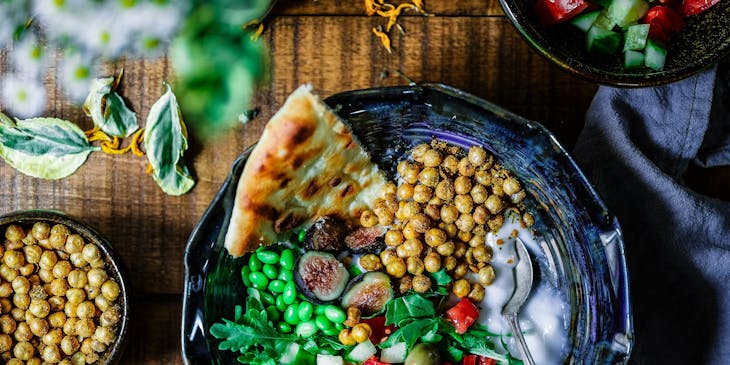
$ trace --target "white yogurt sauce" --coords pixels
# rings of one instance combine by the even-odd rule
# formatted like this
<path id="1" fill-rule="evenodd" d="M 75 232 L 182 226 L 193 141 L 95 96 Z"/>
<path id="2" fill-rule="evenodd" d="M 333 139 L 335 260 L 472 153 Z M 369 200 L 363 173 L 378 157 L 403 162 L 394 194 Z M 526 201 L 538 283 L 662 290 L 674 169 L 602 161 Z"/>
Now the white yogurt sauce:
<path id="1" fill-rule="evenodd" d="M 545 280 L 539 281 L 535 277 L 532 290 L 519 316 L 520 324 L 532 356 L 536 363 L 542 365 L 561 364 L 567 344 L 567 331 L 568 305 L 555 289 Z M 479 323 L 486 326 L 492 333 L 511 334 L 509 324 L 501 317 L 501 310 L 513 293 L 515 280 L 514 269 L 518 259 L 515 249 L 515 239 L 512 232 L 517 231 L 517 235 L 525 244 L 534 260 L 543 254 L 531 230 L 522 227 L 519 221 L 505 216 L 505 223 L 499 231 L 487 234 L 487 244 L 494 251 L 491 264 L 495 271 L 496 278 L 494 283 L 486 287 L 484 299 L 481 304 Z M 510 336 L 503 338 L 510 353 L 516 357 L 521 358 L 515 339 Z"/>

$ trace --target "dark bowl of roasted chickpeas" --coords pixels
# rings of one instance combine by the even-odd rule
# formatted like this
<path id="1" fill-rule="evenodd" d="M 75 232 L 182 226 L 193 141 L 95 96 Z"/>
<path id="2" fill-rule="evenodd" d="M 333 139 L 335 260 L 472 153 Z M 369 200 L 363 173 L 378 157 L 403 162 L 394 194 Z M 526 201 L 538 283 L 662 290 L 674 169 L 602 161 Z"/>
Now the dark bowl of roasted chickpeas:
<path id="1" fill-rule="evenodd" d="M 45 210 L 25 210 L 0 216 L 1 243 L 0 252 L 0 363 L 11 365 L 61 364 L 66 365 L 97 364 L 116 364 L 123 353 L 129 318 L 129 299 L 120 262 L 110 243 L 91 227 L 60 212 Z"/>
<path id="2" fill-rule="evenodd" d="M 535 274 L 533 288 L 543 288 L 564 300 L 564 333 L 560 364 L 626 364 L 633 346 L 633 328 L 623 244 L 619 225 L 571 157 L 550 132 L 537 122 L 527 120 L 486 101 L 445 85 L 426 84 L 350 91 L 331 96 L 324 101 L 346 121 L 362 146 L 391 182 L 383 192 L 385 198 L 361 215 L 360 222 L 366 230 L 407 218 L 408 222 L 394 230 L 386 230 L 379 256 L 367 250 L 359 259 L 360 266 L 371 274 L 375 272 L 389 275 L 396 297 L 408 291 L 427 292 L 433 284 L 422 275 L 424 271 L 431 273 L 442 268 L 456 279 L 448 289 L 456 296 L 478 302 L 489 297 L 496 273 L 489 267 L 490 253 L 478 250 L 486 232 L 494 232 L 505 224 L 501 212 L 509 210 L 518 215 L 513 220 L 535 234 L 535 244 L 529 247 Z M 248 257 L 233 259 L 222 245 L 235 200 L 236 188 L 250 152 L 250 147 L 234 162 L 229 176 L 193 231 L 186 247 L 185 262 L 186 280 L 181 334 L 183 358 L 187 364 L 234 364 L 240 354 L 222 348 L 211 331 L 213 324 L 243 315 L 240 307 L 248 296 L 246 279 L 254 286 L 264 287 L 251 279 L 253 275 L 275 277 L 255 272 Z M 480 164 L 493 166 L 492 161 L 505 169 L 498 169 L 499 184 L 469 168 L 481 169 Z M 434 165 L 459 172 L 440 180 Z M 444 224 L 442 231 L 425 228 L 434 222 Z M 422 244 L 410 237 L 422 233 Z M 368 283 L 376 283 L 379 276 L 370 275 Z M 397 208 L 388 208 L 389 202 L 397 202 Z M 398 199 L 387 200 L 389 193 Z"/>

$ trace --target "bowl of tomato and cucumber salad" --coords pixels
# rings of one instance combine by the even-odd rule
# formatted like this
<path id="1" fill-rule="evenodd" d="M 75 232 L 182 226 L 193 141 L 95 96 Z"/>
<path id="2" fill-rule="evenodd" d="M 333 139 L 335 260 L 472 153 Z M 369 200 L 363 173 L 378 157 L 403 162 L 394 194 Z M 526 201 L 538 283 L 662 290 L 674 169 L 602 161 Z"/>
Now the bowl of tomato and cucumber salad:
<path id="1" fill-rule="evenodd" d="M 539 53 L 566 70 L 586 79 L 602 84 L 633 87 L 653 86 L 680 80 L 711 66 L 730 53 L 730 1 L 723 0 L 500 0 L 501 5 L 510 20 L 524 39 Z"/>

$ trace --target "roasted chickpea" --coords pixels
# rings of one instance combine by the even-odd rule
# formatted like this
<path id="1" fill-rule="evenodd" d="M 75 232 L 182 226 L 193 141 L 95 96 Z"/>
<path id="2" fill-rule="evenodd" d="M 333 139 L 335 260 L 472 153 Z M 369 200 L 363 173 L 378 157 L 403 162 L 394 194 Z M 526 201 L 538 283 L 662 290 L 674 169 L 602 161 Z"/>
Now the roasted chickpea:
<path id="1" fill-rule="evenodd" d="M 86 297 L 86 294 L 84 290 L 79 288 L 72 288 L 67 290 L 66 294 L 66 298 L 68 302 L 69 303 L 78 304 L 84 301 Z"/>
<path id="2" fill-rule="evenodd" d="M 44 348 L 41 352 L 41 356 L 44 361 L 48 363 L 59 363 L 61 360 L 61 355 L 57 346 L 54 343 L 53 345 L 49 345 Z"/>
<path id="3" fill-rule="evenodd" d="M 63 333 L 67 335 L 77 335 L 76 327 L 78 322 L 78 318 L 72 317 L 68 317 L 65 322 L 63 328 Z M 57 343 L 60 343 L 60 337 L 58 338 L 59 342 Z"/>
<path id="4" fill-rule="evenodd" d="M 440 209 L 438 205 L 429 203 L 424 209 L 424 214 L 430 219 L 434 221 L 438 221 L 440 218 Z"/>
<path id="5" fill-rule="evenodd" d="M 42 318 L 31 318 L 28 322 L 30 330 L 35 336 L 40 337 L 46 334 L 49 330 L 49 324 L 47 320 Z"/>
<path id="6" fill-rule="evenodd" d="M 474 178 L 477 183 L 484 186 L 487 186 L 491 184 L 492 177 L 489 171 L 480 170 L 480 171 L 475 172 Z"/>
<path id="7" fill-rule="evenodd" d="M 0 264 L 0 276 L 6 281 L 11 282 L 19 275 L 19 271 L 16 269 L 11 269 L 8 265 L 4 264 Z"/>
<path id="8" fill-rule="evenodd" d="M 53 275 L 52 270 L 42 268 L 38 270 L 38 275 L 40 279 L 43 283 L 49 283 L 56 279 Z"/>
<path id="9" fill-rule="evenodd" d="M 384 185 L 383 190 L 384 195 L 391 194 L 395 194 L 397 189 L 396 185 L 392 182 L 389 182 Z"/>
<path id="10" fill-rule="evenodd" d="M 378 224 L 382 226 L 387 226 L 392 225 L 395 219 L 395 216 L 393 212 L 389 210 L 386 210 L 377 215 L 378 220 Z"/>
<path id="11" fill-rule="evenodd" d="M 398 257 L 396 252 L 392 249 L 387 249 L 382 251 L 381 250 L 380 257 L 381 263 L 384 265 L 388 265 L 393 259 L 397 259 Z"/>
<path id="12" fill-rule="evenodd" d="M 491 189 L 492 190 L 492 194 L 497 196 L 498 197 L 502 198 L 500 197 L 504 196 L 504 191 L 502 187 L 503 181 L 501 178 L 493 178 Z"/>
<path id="13" fill-rule="evenodd" d="M 492 254 L 491 249 L 484 245 L 480 245 L 473 248 L 473 255 L 475 259 L 479 262 L 488 262 L 492 259 Z"/>
<path id="14" fill-rule="evenodd" d="M 405 203 L 402 207 L 402 215 L 404 219 L 410 219 L 419 214 L 420 209 L 420 205 L 416 202 L 414 201 L 410 201 Z"/>
<path id="15" fill-rule="evenodd" d="M 83 254 L 81 253 L 74 253 L 70 255 L 69 255 L 68 259 L 74 267 L 79 268 L 85 268 L 89 263 L 83 258 Z"/>
<path id="16" fill-rule="evenodd" d="M 489 213 L 488 213 L 486 208 L 482 205 L 478 205 L 474 210 L 472 214 L 472 216 L 476 224 L 481 225 L 485 225 L 489 217 Z"/>
<path id="17" fill-rule="evenodd" d="M 431 149 L 427 151 L 426 152 L 423 157 L 423 162 L 424 166 L 429 167 L 437 167 L 441 162 L 441 156 L 439 152 L 435 150 Z"/>
<path id="18" fill-rule="evenodd" d="M 412 282 L 413 290 L 419 293 L 424 293 L 428 291 L 431 287 L 432 285 L 431 279 L 424 275 L 415 275 L 412 280 Z"/>
<path id="19" fill-rule="evenodd" d="M 26 310 L 24 309 L 13 307 L 10 312 L 11 317 L 17 322 L 24 321 L 26 316 Z"/>
<path id="20" fill-rule="evenodd" d="M 17 324 L 15 320 L 10 316 L 6 314 L 0 317 L 0 331 L 5 334 L 11 334 L 16 330 L 17 326 Z"/>
<path id="21" fill-rule="evenodd" d="M 419 181 L 419 175 L 421 171 L 419 166 L 414 163 L 408 163 L 404 171 L 401 176 L 404 181 L 409 184 L 414 184 Z"/>
<path id="22" fill-rule="evenodd" d="M 367 254 L 360 257 L 359 262 L 360 266 L 364 269 L 368 271 L 376 271 L 382 269 L 383 266 L 380 259 L 377 255 L 373 254 Z"/>
<path id="23" fill-rule="evenodd" d="M 439 255 L 444 256 L 444 257 L 453 255 L 454 251 L 455 245 L 453 241 L 448 241 L 436 247 L 436 250 Z"/>
<path id="24" fill-rule="evenodd" d="M 342 329 L 338 335 L 338 339 L 340 343 L 346 346 L 350 346 L 355 344 L 356 342 L 352 336 L 351 333 L 352 332 L 348 329 Z"/>
<path id="25" fill-rule="evenodd" d="M 64 325 L 66 321 L 66 315 L 62 312 L 56 312 L 52 313 L 47 317 L 48 323 L 52 328 L 62 328 Z"/>
<path id="26" fill-rule="evenodd" d="M 0 297 L 5 298 L 6 298 L 10 297 L 13 293 L 13 288 L 11 283 L 9 282 L 3 282 L 0 286 Z"/>
<path id="27" fill-rule="evenodd" d="M 424 269 L 425 269 L 423 261 L 421 258 L 411 256 L 406 259 L 406 264 L 408 273 L 415 275 L 419 275 L 419 274 L 423 273 Z"/>
<path id="28" fill-rule="evenodd" d="M 68 287 L 67 283 L 65 279 L 54 279 L 52 282 L 47 285 L 47 290 L 51 295 L 56 296 L 63 296 L 67 293 Z"/>
<path id="29" fill-rule="evenodd" d="M 116 325 L 120 319 L 119 309 L 115 306 L 113 306 L 103 311 L 104 312 L 100 316 L 99 321 L 102 326 L 109 327 Z"/>
<path id="30" fill-rule="evenodd" d="M 111 306 L 111 302 L 106 298 L 102 295 L 98 296 L 94 298 L 94 303 L 97 308 L 101 311 L 103 311 L 107 309 Z"/>
<path id="31" fill-rule="evenodd" d="M 11 301 L 7 298 L 0 298 L 0 314 L 5 314 L 9 313 L 12 308 L 12 305 Z"/>
<path id="32" fill-rule="evenodd" d="M 519 182 L 518 181 L 518 180 L 513 177 L 509 177 L 503 181 L 502 188 L 505 194 L 510 195 L 514 194 L 520 191 L 521 187 Z"/>
<path id="33" fill-rule="evenodd" d="M 414 189 L 413 194 L 413 200 L 419 203 L 425 204 L 430 200 L 432 196 L 432 192 L 431 188 L 422 184 L 417 184 Z"/>
<path id="34" fill-rule="evenodd" d="M 412 198 L 415 190 L 414 186 L 412 184 L 404 183 L 398 187 L 397 191 L 397 195 L 399 199 L 404 200 L 408 200 Z"/>
<path id="35" fill-rule="evenodd" d="M 494 270 L 490 264 L 479 269 L 478 274 L 479 282 L 482 284 L 486 286 L 490 285 L 494 282 L 495 278 L 495 274 Z"/>
<path id="36" fill-rule="evenodd" d="M 65 297 L 59 296 L 53 296 L 49 298 L 48 297 L 48 301 L 52 312 L 62 311 L 66 301 Z"/>
<path id="37" fill-rule="evenodd" d="M 42 335 L 41 341 L 43 344 L 47 346 L 52 345 L 59 345 L 63 337 L 63 335 L 60 329 L 56 328 L 51 330 L 43 336 Z"/>
<path id="38" fill-rule="evenodd" d="M 461 298 L 466 297 L 469 293 L 471 289 L 471 287 L 467 279 L 459 279 L 454 282 L 452 289 L 452 293 L 458 297 Z"/>
<path id="39" fill-rule="evenodd" d="M 378 224 L 378 218 L 372 211 L 368 210 L 365 210 L 360 216 L 360 224 L 364 227 L 372 227 Z"/>
<path id="40" fill-rule="evenodd" d="M 534 225 L 534 217 L 529 213 L 524 213 L 522 216 L 522 223 L 524 226 L 529 228 L 530 227 Z"/>
<path id="41" fill-rule="evenodd" d="M 454 190 L 456 194 L 460 194 L 462 195 L 467 194 L 471 191 L 472 187 L 471 179 L 469 177 L 463 176 L 459 176 L 455 179 L 454 184 Z"/>
<path id="42" fill-rule="evenodd" d="M 83 352 L 78 351 L 71 356 L 71 361 L 72 365 L 83 365 L 87 364 L 86 361 L 86 356 Z"/>
<path id="43" fill-rule="evenodd" d="M 430 252 L 424 259 L 424 264 L 425 270 L 431 273 L 435 273 L 441 269 L 441 259 L 439 255 L 435 252 Z"/>
<path id="44" fill-rule="evenodd" d="M 72 318 L 70 317 L 76 318 L 77 316 L 76 311 L 79 303 L 73 303 L 69 301 L 64 307 L 64 313 L 67 317 Z"/>
<path id="45" fill-rule="evenodd" d="M 439 174 L 437 169 L 433 167 L 425 167 L 418 175 L 418 181 L 422 184 L 429 187 L 436 187 L 438 183 L 439 178 Z"/>
<path id="46" fill-rule="evenodd" d="M 487 199 L 489 195 L 487 189 L 482 185 L 477 184 L 479 185 L 476 185 L 471 189 L 469 193 L 472 198 L 472 200 L 474 204 L 480 204 L 484 203 Z"/>
<path id="47" fill-rule="evenodd" d="M 454 155 L 447 155 L 447 156 L 443 158 L 443 160 L 441 164 L 441 168 L 446 172 L 451 175 L 455 174 L 458 171 L 459 161 Z"/>
<path id="48" fill-rule="evenodd" d="M 34 273 L 36 268 L 34 264 L 30 263 L 27 263 L 19 268 L 19 270 L 18 270 L 20 275 L 28 277 Z"/>
<path id="49" fill-rule="evenodd" d="M 93 320 L 87 319 L 79 319 L 76 324 L 76 331 L 77 335 L 84 338 L 92 336 L 96 329 L 96 325 L 95 325 Z"/>
<path id="50" fill-rule="evenodd" d="M 401 244 L 404 240 L 403 234 L 400 230 L 394 229 L 390 229 L 392 230 L 387 231 L 384 238 L 386 245 L 393 247 L 395 247 Z"/>
<path id="51" fill-rule="evenodd" d="M 467 264 L 462 262 L 463 263 L 458 263 L 454 269 L 453 273 L 454 278 L 463 278 L 468 272 L 468 266 Z"/>
<path id="52" fill-rule="evenodd" d="M 11 269 L 16 270 L 25 265 L 25 259 L 24 255 L 20 252 L 15 250 L 9 250 L 6 250 L 3 256 L 3 263 Z"/>
<path id="53" fill-rule="evenodd" d="M 25 365 L 23 361 L 16 358 L 11 358 L 13 359 L 9 359 L 5 365 Z"/>
<path id="54" fill-rule="evenodd" d="M 57 278 L 65 278 L 70 275 L 70 274 L 72 270 L 72 266 L 70 262 L 64 260 L 62 261 L 58 261 L 53 267 L 52 272 L 54 277 Z"/>
<path id="55" fill-rule="evenodd" d="M 423 249 L 423 243 L 418 239 L 409 239 L 404 242 L 401 246 L 405 251 L 405 257 L 416 257 L 420 256 L 421 252 Z"/>
<path id="56" fill-rule="evenodd" d="M 486 162 L 487 156 L 486 151 L 482 147 L 478 146 L 472 146 L 469 150 L 468 155 L 468 159 L 472 164 L 476 166 L 480 166 Z"/>
<path id="57" fill-rule="evenodd" d="M 85 355 L 87 364 L 93 364 L 99 361 L 99 355 L 95 352 L 91 352 L 93 353 L 87 354 Z M 93 347 L 93 342 L 92 345 Z"/>
<path id="58" fill-rule="evenodd" d="M 87 273 L 88 284 L 95 287 L 99 287 L 107 280 L 108 276 L 104 270 L 96 268 L 91 268 Z"/>
<path id="59" fill-rule="evenodd" d="M 13 349 L 13 354 L 17 359 L 22 360 L 28 360 L 33 357 L 35 350 L 31 343 L 25 341 L 21 341 L 16 344 Z"/>
<path id="60" fill-rule="evenodd" d="M 472 238 L 468 241 L 469 246 L 471 247 L 475 247 L 484 246 L 486 242 L 485 234 L 481 234 L 473 233 L 476 228 L 475 226 L 475 228 L 472 232 L 473 234 Z M 476 227 L 480 227 L 482 226 L 478 226 Z"/>
<path id="61" fill-rule="evenodd" d="M 447 238 L 446 232 L 438 228 L 431 228 L 425 233 L 424 237 L 426 244 L 431 247 L 436 247 L 446 242 Z"/>
<path id="62" fill-rule="evenodd" d="M 17 293 L 13 295 L 12 301 L 14 305 L 18 308 L 23 309 L 28 309 L 29 306 L 31 301 L 30 296 L 26 294 Z"/>
<path id="63" fill-rule="evenodd" d="M 409 220 L 407 224 L 412 226 L 415 231 L 419 233 L 423 233 L 427 232 L 430 227 L 431 222 L 425 214 L 419 213 L 412 216 Z"/>
<path id="64" fill-rule="evenodd" d="M 403 175 L 406 169 L 406 167 L 412 162 L 410 162 L 406 160 L 401 160 L 398 164 L 396 170 L 399 175 Z"/>
<path id="65" fill-rule="evenodd" d="M 455 238 L 458 232 L 458 229 L 454 223 L 449 223 L 451 224 L 447 224 L 442 228 L 445 232 L 448 238 Z"/>
<path id="66" fill-rule="evenodd" d="M 493 214 L 497 214 L 498 213 L 502 210 L 503 206 L 502 200 L 497 196 L 495 195 L 490 195 L 486 200 L 484 204 L 487 209 Z"/>
<path id="67" fill-rule="evenodd" d="M 60 344 L 61 350 L 67 355 L 71 355 L 77 351 L 80 347 L 80 343 L 75 336 L 66 335 L 62 340 Z M 98 327 L 97 332 L 102 328 L 104 327 Z M 95 336 L 96 338 L 96 331 Z"/>
<path id="68" fill-rule="evenodd" d="M 441 206 L 440 216 L 441 220 L 445 223 L 449 224 L 455 222 L 459 215 L 459 211 L 457 207 L 453 205 L 448 204 Z"/>
<path id="69" fill-rule="evenodd" d="M 411 151 L 411 155 L 414 161 L 418 162 L 419 163 L 423 163 L 425 154 L 428 150 L 432 150 L 428 143 L 422 143 L 414 147 Z"/>
<path id="70" fill-rule="evenodd" d="M 34 245 L 23 246 L 23 249 L 26 263 L 35 264 L 39 263 L 43 250 L 40 246 Z"/>
<path id="71" fill-rule="evenodd" d="M 42 299 L 33 299 L 30 303 L 28 310 L 36 317 L 41 318 L 45 318 L 50 312 L 50 304 L 46 300 Z"/>
<path id="72" fill-rule="evenodd" d="M 58 260 L 56 253 L 53 251 L 44 251 L 41 255 L 40 262 L 39 260 L 39 265 L 41 269 L 52 270 L 57 262 Z"/>
<path id="73" fill-rule="evenodd" d="M 436 185 L 435 192 L 435 196 L 446 201 L 450 201 L 454 197 L 455 193 L 455 188 L 451 181 L 447 179 L 442 180 Z"/>
<path id="74" fill-rule="evenodd" d="M 485 290 L 483 286 L 478 283 L 472 283 L 472 286 L 471 290 L 468 295 L 468 298 L 473 301 L 478 303 L 482 301 L 484 298 L 485 294 Z"/>
<path id="75" fill-rule="evenodd" d="M 400 278 L 404 276 L 406 272 L 406 266 L 404 261 L 401 257 L 396 257 L 386 264 L 385 265 L 387 273 L 392 277 L 396 278 Z"/>
<path id="76" fill-rule="evenodd" d="M 524 190 L 520 190 L 520 191 L 514 194 L 510 195 L 510 201 L 514 204 L 518 204 L 524 200 L 526 196 L 526 194 Z"/>
<path id="77" fill-rule="evenodd" d="M 77 253 L 81 253 L 85 246 L 85 242 L 81 236 L 77 234 L 72 234 L 67 237 L 64 247 L 66 253 L 70 254 Z"/>
<path id="78" fill-rule="evenodd" d="M 459 174 L 463 176 L 469 177 L 473 176 L 476 171 L 476 167 L 467 159 L 469 158 L 464 157 L 459 161 L 458 168 Z"/>
<path id="79" fill-rule="evenodd" d="M 470 195 L 457 195 L 454 199 L 454 204 L 458 211 L 463 214 L 467 214 L 472 212 L 474 205 L 474 203 Z"/>
<path id="80" fill-rule="evenodd" d="M 7 334 L 0 334 L 0 353 L 4 353 L 9 351 L 11 350 L 13 341 L 11 337 Z"/>
<path id="81" fill-rule="evenodd" d="M 94 316 L 96 309 L 95 304 L 89 301 L 85 301 L 78 304 L 76 310 L 76 316 L 80 319 L 90 319 Z"/>
<path id="82" fill-rule="evenodd" d="M 457 261 L 456 257 L 452 256 L 448 256 L 443 259 L 443 266 L 446 271 L 451 271 L 456 267 Z"/>
<path id="83" fill-rule="evenodd" d="M 30 341 L 33 337 L 34 336 L 27 322 L 19 322 L 16 329 L 13 334 L 14 338 L 18 341 Z"/>
<path id="84" fill-rule="evenodd" d="M 494 216 L 488 220 L 487 225 L 492 231 L 496 231 L 500 229 L 504 223 L 504 217 L 501 215 L 498 215 Z"/>
<path id="85" fill-rule="evenodd" d="M 366 323 L 359 323 L 352 328 L 351 333 L 352 338 L 357 342 L 360 343 L 367 341 L 372 331 L 371 327 Z"/>
<path id="86" fill-rule="evenodd" d="M 5 232 L 5 237 L 8 241 L 15 242 L 19 241 L 26 237 L 26 233 L 22 226 L 12 224 L 12 225 L 7 226 Z"/>

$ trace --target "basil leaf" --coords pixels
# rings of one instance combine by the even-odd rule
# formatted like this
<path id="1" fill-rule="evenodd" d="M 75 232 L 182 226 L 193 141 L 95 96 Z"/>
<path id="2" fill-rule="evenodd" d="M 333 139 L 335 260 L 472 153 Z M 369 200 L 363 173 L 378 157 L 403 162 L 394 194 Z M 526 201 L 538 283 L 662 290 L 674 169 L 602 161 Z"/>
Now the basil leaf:
<path id="1" fill-rule="evenodd" d="M 57 157 L 91 151 L 98 149 L 90 145 L 83 131 L 77 126 L 71 122 L 55 118 L 34 118 L 23 120 L 18 120 L 16 125 L 6 115 L 0 125 L 0 143 L 3 147 L 21 152 L 28 155 L 37 156 L 43 155 Z"/>
<path id="2" fill-rule="evenodd" d="M 93 81 L 90 91 L 83 105 L 83 109 L 87 116 L 91 117 L 95 125 L 108 135 L 122 138 L 130 136 L 139 128 L 136 115 L 132 110 L 128 108 L 121 97 L 114 91 L 112 86 L 115 81 L 115 77 L 107 77 L 105 78 L 98 78 Z"/>
<path id="3" fill-rule="evenodd" d="M 189 191 L 195 183 L 186 166 L 183 157 L 184 152 L 187 148 L 187 133 L 185 125 L 181 117 L 179 108 L 176 98 L 169 85 L 165 83 L 166 91 L 159 100 L 154 103 L 147 118 L 144 134 L 144 142 L 148 158 L 153 170 L 153 178 L 165 193 L 172 195 L 181 195 Z"/>
<path id="4" fill-rule="evenodd" d="M 29 176 L 46 179 L 58 179 L 66 177 L 74 173 L 86 160 L 90 152 L 100 149 L 97 147 L 90 146 L 83 132 L 75 125 L 67 121 L 53 118 L 37 118 L 18 121 L 17 125 L 8 117 L 0 112 L 0 156 L 10 165 L 17 170 Z"/>

